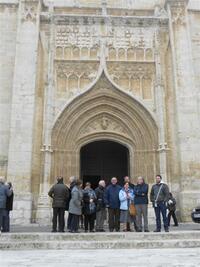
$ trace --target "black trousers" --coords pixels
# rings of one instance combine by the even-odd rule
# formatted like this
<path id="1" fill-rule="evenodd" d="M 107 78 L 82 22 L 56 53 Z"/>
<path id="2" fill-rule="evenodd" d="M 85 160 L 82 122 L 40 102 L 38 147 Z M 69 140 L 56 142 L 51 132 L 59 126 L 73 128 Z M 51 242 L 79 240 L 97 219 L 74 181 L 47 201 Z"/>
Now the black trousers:
<path id="1" fill-rule="evenodd" d="M 91 214 L 88 214 L 84 215 L 84 225 L 85 231 L 88 231 L 88 227 L 89 225 L 89 230 L 92 231 L 94 230 L 95 218 L 95 216 L 96 218 L 95 213 Z"/>
<path id="2" fill-rule="evenodd" d="M 171 217 L 172 217 L 174 221 L 174 225 L 178 226 L 178 221 L 176 216 L 175 211 L 169 211 L 168 216 L 168 225 L 170 226 Z"/>
<path id="3" fill-rule="evenodd" d="M 69 231 L 72 232 L 78 232 L 79 226 L 79 221 L 80 215 L 70 214 L 70 221 L 68 227 L 69 227 Z"/>
<path id="4" fill-rule="evenodd" d="M 64 219 L 65 212 L 65 208 L 53 208 L 53 221 L 52 219 L 53 225 L 53 231 L 57 231 L 57 221 L 58 223 L 58 230 L 59 232 L 63 232 L 64 231 L 65 223 L 65 217 Z"/>
<path id="5" fill-rule="evenodd" d="M 109 230 L 112 231 L 115 229 L 117 231 L 121 230 L 120 229 L 120 209 L 114 209 L 110 208 L 108 209 L 109 221 L 108 219 L 109 223 Z"/>

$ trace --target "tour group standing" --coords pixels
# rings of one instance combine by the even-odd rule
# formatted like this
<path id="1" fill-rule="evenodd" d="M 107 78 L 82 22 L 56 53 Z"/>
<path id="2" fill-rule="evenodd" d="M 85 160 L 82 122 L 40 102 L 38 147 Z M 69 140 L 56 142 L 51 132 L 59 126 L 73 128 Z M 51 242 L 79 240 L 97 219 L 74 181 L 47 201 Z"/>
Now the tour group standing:
<path id="1" fill-rule="evenodd" d="M 117 231 L 115 232 L 124 231 L 149 232 L 148 219 L 148 199 L 149 185 L 145 181 L 143 177 L 138 177 L 136 185 L 132 184 L 129 177 L 124 177 L 123 186 L 119 185 L 116 177 L 113 177 L 107 187 L 104 180 L 100 180 L 97 188 L 93 189 L 90 182 L 86 182 L 83 189 L 81 182 L 75 177 L 70 177 L 70 184 L 69 188 L 65 185 L 62 177 L 58 177 L 56 184 L 52 186 L 49 192 L 49 196 L 53 199 L 52 205 L 53 209 L 52 232 L 65 232 L 65 219 L 64 215 L 66 210 L 68 211 L 67 230 L 72 233 L 77 233 L 79 230 L 80 221 L 84 223 L 84 232 L 105 232 L 105 221 L 108 214 L 108 228 L 110 232 Z M 165 232 L 169 232 L 170 220 L 173 216 L 175 226 L 178 226 L 178 222 L 175 213 L 176 207 L 176 203 L 175 199 L 169 191 L 168 185 L 162 181 L 161 175 L 157 175 L 155 184 L 152 186 L 150 194 L 150 201 L 152 202 L 155 213 L 156 221 L 156 228 L 154 232 L 161 232 L 161 215 Z M 167 209 L 169 210 L 168 215 L 167 214 Z"/>

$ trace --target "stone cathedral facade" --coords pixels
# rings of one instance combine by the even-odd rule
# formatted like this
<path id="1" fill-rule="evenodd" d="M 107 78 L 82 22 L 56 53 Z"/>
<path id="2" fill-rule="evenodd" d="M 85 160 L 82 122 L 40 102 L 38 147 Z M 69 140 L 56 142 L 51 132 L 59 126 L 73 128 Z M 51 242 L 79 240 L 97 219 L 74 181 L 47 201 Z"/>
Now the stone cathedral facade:
<path id="1" fill-rule="evenodd" d="M 13 217 L 14 223 L 28 223 L 32 222 L 49 223 L 51 207 L 47 193 L 57 174 L 64 176 L 66 183 L 71 175 L 83 176 L 104 178 L 113 172 L 118 164 L 112 160 L 123 150 L 117 150 L 109 155 L 98 173 L 97 166 L 101 158 L 95 162 L 95 157 L 99 152 L 93 148 L 92 157 L 87 156 L 89 152 L 89 145 L 95 142 L 105 142 L 99 145 L 109 150 L 109 141 L 127 149 L 127 159 L 117 159 L 127 165 L 126 175 L 130 175 L 134 181 L 138 175 L 144 176 L 148 183 L 152 184 L 157 173 L 161 174 L 177 198 L 179 215 L 184 222 L 190 220 L 190 210 L 200 203 L 200 1 L 196 0 L 57 0 L 0 0 L 0 173 L 13 183 L 15 198 Z M 81 152 L 85 147 L 85 156 L 87 168 L 81 160 Z"/>

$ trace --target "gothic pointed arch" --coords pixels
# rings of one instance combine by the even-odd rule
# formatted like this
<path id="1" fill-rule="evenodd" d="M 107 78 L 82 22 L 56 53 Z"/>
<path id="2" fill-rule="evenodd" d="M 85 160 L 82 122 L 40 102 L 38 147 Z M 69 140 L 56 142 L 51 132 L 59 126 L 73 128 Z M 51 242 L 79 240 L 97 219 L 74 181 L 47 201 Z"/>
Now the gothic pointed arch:
<path id="1" fill-rule="evenodd" d="M 150 180 L 158 169 L 159 164 L 156 150 L 158 146 L 158 131 L 156 123 L 152 115 L 142 104 L 121 90 L 117 89 L 112 83 L 103 71 L 100 77 L 94 86 L 89 90 L 69 103 L 60 115 L 54 125 L 52 132 L 52 146 L 54 151 L 52 159 L 52 176 L 61 175 L 68 177 L 72 175 L 79 175 L 79 154 L 82 146 L 90 142 L 97 140 L 112 140 L 127 146 L 130 153 L 130 173 L 132 176 L 143 175 Z"/>

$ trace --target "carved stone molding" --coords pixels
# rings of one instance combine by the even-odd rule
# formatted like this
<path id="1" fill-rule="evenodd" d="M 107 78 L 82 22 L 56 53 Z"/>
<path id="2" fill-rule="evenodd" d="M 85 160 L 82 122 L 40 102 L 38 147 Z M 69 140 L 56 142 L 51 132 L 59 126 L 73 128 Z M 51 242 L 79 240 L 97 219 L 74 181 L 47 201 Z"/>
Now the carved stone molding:
<path id="1" fill-rule="evenodd" d="M 22 11 L 21 18 L 23 22 L 27 21 L 36 22 L 38 9 L 38 5 L 40 4 L 40 0 L 22 0 Z"/>

